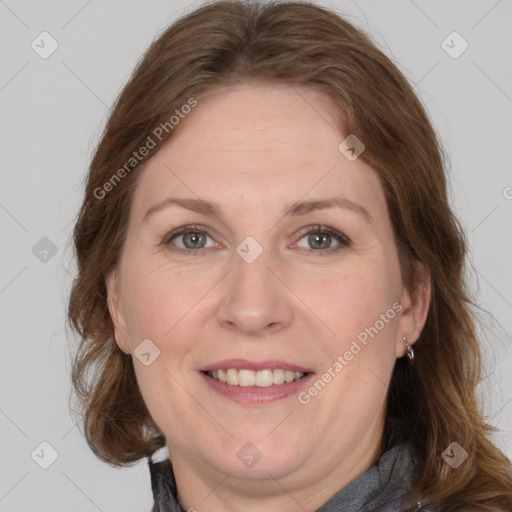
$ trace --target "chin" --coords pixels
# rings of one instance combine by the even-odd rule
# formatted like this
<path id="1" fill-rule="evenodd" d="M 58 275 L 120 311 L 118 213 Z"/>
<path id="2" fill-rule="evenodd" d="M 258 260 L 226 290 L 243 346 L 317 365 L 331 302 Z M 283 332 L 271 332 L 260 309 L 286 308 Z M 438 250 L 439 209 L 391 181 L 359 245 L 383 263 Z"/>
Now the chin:
<path id="1" fill-rule="evenodd" d="M 215 462 L 221 471 L 225 473 L 232 473 L 232 476 L 243 478 L 267 479 L 271 477 L 278 478 L 283 478 L 302 466 L 304 454 L 304 445 L 293 443 L 290 438 L 286 439 L 286 436 L 277 436 L 273 439 L 268 438 L 268 429 L 264 436 L 253 436 L 254 442 L 247 440 L 252 437 L 248 435 L 229 440 L 226 448 Z M 302 446 L 299 451 L 297 446 Z"/>

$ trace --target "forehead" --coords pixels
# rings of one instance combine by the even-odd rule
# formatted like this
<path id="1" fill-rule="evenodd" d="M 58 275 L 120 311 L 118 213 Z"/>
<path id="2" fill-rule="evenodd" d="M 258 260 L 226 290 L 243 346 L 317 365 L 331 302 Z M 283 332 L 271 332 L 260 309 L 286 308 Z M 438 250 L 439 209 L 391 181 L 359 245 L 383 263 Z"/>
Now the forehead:
<path id="1" fill-rule="evenodd" d="M 134 199 L 133 209 L 148 209 L 155 203 L 177 193 L 189 197 L 199 197 L 222 203 L 231 203 L 242 199 L 245 207 L 289 203 L 300 200 L 338 194 L 366 205 L 377 214 L 379 207 L 385 207 L 382 190 L 375 172 L 361 160 L 349 161 L 337 148 L 346 136 L 337 129 L 335 105 L 323 94 L 315 90 L 288 86 L 246 85 L 213 92 L 198 99 L 198 105 L 182 120 L 179 128 L 142 170 Z"/>

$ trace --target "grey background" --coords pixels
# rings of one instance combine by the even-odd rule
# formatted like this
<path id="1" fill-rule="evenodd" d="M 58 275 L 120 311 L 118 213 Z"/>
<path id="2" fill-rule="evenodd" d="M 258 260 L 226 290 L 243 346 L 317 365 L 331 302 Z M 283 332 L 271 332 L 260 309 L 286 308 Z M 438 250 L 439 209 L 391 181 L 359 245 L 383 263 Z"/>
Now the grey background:
<path id="1" fill-rule="evenodd" d="M 94 458 L 68 410 L 70 353 L 74 343 L 65 330 L 64 310 L 74 270 L 70 240 L 73 220 L 80 202 L 82 181 L 109 108 L 143 51 L 155 36 L 177 16 L 201 3 L 184 1 L 30 1 L 0 0 L 1 68 L 0 72 L 1 162 L 0 222 L 2 235 L 0 278 L 1 343 L 0 404 L 0 511 L 149 511 L 152 504 L 148 469 L 144 461 L 128 469 L 114 469 Z M 487 310 L 483 335 L 487 367 L 481 391 L 490 422 L 504 431 L 496 435 L 497 444 L 512 458 L 512 298 L 511 241 L 512 179 L 509 156 L 512 139 L 512 75 L 510 61 L 512 42 L 512 4 L 510 0 L 450 1 L 334 1 L 320 3 L 338 10 L 369 32 L 385 52 L 397 62 L 423 100 L 450 156 L 451 201 L 466 231 L 470 248 L 469 278 L 478 304 Z M 452 31 L 458 31 L 470 46 L 457 60 L 450 57 L 440 44 Z M 30 46 L 42 31 L 48 31 L 60 46 L 48 59 L 42 59 Z M 58 452 L 58 457 L 48 469 L 42 469 L 30 455 L 45 440 Z M 49 461 L 50 451 L 39 448 L 39 462 Z"/>

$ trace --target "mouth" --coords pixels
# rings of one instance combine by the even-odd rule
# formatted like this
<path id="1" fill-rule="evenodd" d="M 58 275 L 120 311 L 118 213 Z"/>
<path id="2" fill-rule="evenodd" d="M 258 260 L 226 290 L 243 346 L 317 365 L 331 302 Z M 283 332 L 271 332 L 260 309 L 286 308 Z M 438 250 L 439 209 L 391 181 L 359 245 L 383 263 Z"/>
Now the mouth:
<path id="1" fill-rule="evenodd" d="M 279 361 L 265 361 L 257 362 L 240 359 L 232 359 L 219 362 L 209 366 L 201 368 L 199 372 L 210 389 L 217 394 L 243 405 L 262 405 L 296 395 L 301 391 L 314 376 L 314 372 L 307 368 Z"/>
<path id="2" fill-rule="evenodd" d="M 303 379 L 309 373 L 282 369 L 281 368 L 271 369 L 265 369 L 257 371 L 246 369 L 229 368 L 203 372 L 210 377 L 221 382 L 232 386 L 251 387 L 258 387 L 263 388 L 281 385 L 285 383 L 289 383 Z"/>

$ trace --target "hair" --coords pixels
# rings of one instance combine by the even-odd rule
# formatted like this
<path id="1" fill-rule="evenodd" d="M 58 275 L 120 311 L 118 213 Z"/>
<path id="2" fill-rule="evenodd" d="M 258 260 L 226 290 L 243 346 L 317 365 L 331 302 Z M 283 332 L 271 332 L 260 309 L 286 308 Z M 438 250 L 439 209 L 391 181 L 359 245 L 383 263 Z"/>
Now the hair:
<path id="1" fill-rule="evenodd" d="M 415 365 L 398 358 L 388 393 L 385 438 L 393 424 L 402 427 L 421 462 L 410 495 L 414 499 L 432 498 L 444 512 L 471 506 L 484 511 L 512 509 L 512 480 L 510 460 L 489 440 L 494 429 L 485 422 L 474 391 L 481 378 L 481 356 L 476 334 L 475 314 L 465 280 L 466 240 L 448 202 L 443 150 L 424 109 L 409 83 L 392 61 L 381 52 L 366 34 L 332 11 L 307 2 L 269 2 L 221 1 L 205 4 L 178 19 L 151 44 L 116 101 L 93 156 L 86 182 L 84 197 L 74 230 L 74 245 L 78 268 L 69 299 L 68 320 L 81 339 L 72 366 L 72 381 L 83 420 L 84 435 L 91 449 L 101 459 L 115 466 L 129 465 L 165 446 L 164 435 L 152 419 L 139 390 L 131 358 L 116 346 L 107 300 L 106 275 L 115 268 L 123 248 L 132 196 L 143 162 L 125 168 L 150 135 L 188 101 L 222 87 L 255 82 L 313 88 L 324 93 L 337 106 L 339 134 L 355 134 L 367 147 L 359 157 L 378 174 L 385 194 L 405 285 L 411 290 L 423 284 L 418 262 L 430 271 L 431 301 L 426 323 L 415 345 Z M 468 452 L 468 459 L 456 470 L 449 468 L 440 455 L 455 440 Z M 173 130 L 166 130 L 149 152 L 148 159 L 172 136 Z M 121 179 L 107 189 L 106 182 L 112 183 L 113 168 Z"/>

